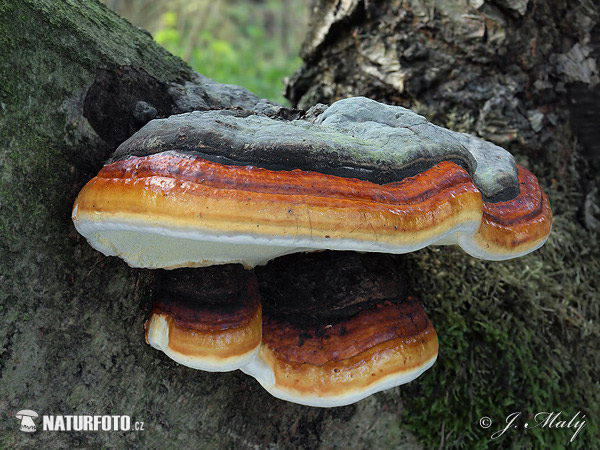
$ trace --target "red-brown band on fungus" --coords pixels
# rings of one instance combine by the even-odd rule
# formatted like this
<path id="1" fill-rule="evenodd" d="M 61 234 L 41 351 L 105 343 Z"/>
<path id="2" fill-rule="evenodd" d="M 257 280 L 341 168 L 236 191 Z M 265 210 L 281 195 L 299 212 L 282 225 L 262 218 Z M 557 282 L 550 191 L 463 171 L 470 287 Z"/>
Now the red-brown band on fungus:
<path id="1" fill-rule="evenodd" d="M 376 392 L 411 381 L 430 367 L 437 357 L 438 342 L 435 330 L 418 301 L 404 295 L 404 283 L 394 260 L 386 255 L 376 254 L 328 253 L 324 255 L 292 255 L 281 258 L 258 270 L 264 305 L 262 347 L 257 357 L 241 370 L 255 377 L 263 387 L 276 397 L 306 405 L 328 407 L 350 404 Z M 309 275 L 297 277 L 294 268 L 299 263 L 308 268 L 308 272 L 320 271 L 320 283 L 309 282 L 315 278 Z"/>
<path id="2" fill-rule="evenodd" d="M 409 297 L 405 302 L 398 304 L 381 304 L 364 311 L 342 323 L 303 329 L 269 318 L 265 318 L 263 345 L 257 358 L 241 370 L 255 377 L 263 387 L 276 397 L 302 404 L 325 407 L 340 406 L 353 403 L 374 393 L 412 381 L 434 364 L 438 350 L 438 340 L 434 328 L 417 300 Z M 323 344 L 331 341 L 331 345 Z"/>
<path id="3" fill-rule="evenodd" d="M 479 247 L 478 251 L 490 255 L 489 259 L 504 259 L 503 255 L 514 255 L 525 254 L 542 246 L 546 240 L 550 232 L 552 224 L 552 213 L 549 200 L 545 192 L 541 188 L 535 176 L 525 168 L 518 166 L 520 193 L 516 198 L 505 202 L 489 203 L 485 202 L 483 206 L 483 215 L 481 227 L 470 243 L 464 244 Z M 491 255 L 501 255 L 495 258 Z"/>
<path id="4" fill-rule="evenodd" d="M 162 271 L 158 274 L 151 316 L 146 323 L 146 339 L 149 344 L 162 351 L 174 360 L 189 367 L 210 371 L 228 371 L 237 369 L 246 364 L 255 356 L 261 343 L 262 327 L 261 307 L 256 279 L 253 273 L 245 270 L 239 264 L 201 269 L 179 269 L 171 271 Z"/>
<path id="5" fill-rule="evenodd" d="M 119 161 L 107 166 L 83 188 L 74 206 L 73 219 L 77 228 L 93 246 L 105 253 L 119 255 L 134 267 L 165 268 L 202 266 L 238 262 L 251 267 L 284 254 L 315 249 L 327 249 L 405 253 L 433 244 L 458 244 L 471 255 L 485 259 L 498 260 L 520 256 L 542 245 L 549 234 L 552 216 L 548 201 L 534 176 L 520 167 L 521 192 L 514 200 L 496 203 L 485 202 L 466 171 L 452 162 L 442 162 L 421 174 L 396 182 L 380 185 L 367 181 L 298 170 L 276 171 L 250 166 L 229 166 L 171 152 Z M 503 225 L 508 215 L 514 223 Z"/>

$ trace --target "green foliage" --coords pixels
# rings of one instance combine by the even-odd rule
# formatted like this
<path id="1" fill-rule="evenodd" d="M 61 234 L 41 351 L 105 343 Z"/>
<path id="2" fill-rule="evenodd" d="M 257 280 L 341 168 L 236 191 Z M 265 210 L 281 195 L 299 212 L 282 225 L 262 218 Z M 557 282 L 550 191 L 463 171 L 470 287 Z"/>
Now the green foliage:
<path id="1" fill-rule="evenodd" d="M 227 2 L 227 8 L 219 8 L 220 17 L 212 10 L 199 11 L 195 16 L 183 18 L 174 11 L 165 12 L 162 16 L 158 30 L 154 32 L 155 40 L 172 53 L 184 59 L 198 72 L 222 83 L 241 85 L 258 95 L 283 104 L 288 103 L 283 96 L 284 78 L 294 72 L 301 63 L 298 53 L 298 48 L 286 48 L 288 30 L 283 29 L 281 23 L 277 26 L 269 25 L 283 14 L 287 14 L 279 2 L 267 2 L 259 8 L 249 8 L 247 4 L 239 2 Z"/>

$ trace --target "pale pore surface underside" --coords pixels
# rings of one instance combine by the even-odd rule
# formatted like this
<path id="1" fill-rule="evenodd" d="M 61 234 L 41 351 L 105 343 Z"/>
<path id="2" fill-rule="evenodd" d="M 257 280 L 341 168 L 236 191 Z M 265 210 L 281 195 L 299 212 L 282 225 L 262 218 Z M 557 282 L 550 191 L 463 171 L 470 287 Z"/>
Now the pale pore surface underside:
<path id="1" fill-rule="evenodd" d="M 264 264 L 277 257 L 292 253 L 319 250 L 345 250 L 399 254 L 412 252 L 430 245 L 446 245 L 457 244 L 465 251 L 475 257 L 488 260 L 502 260 L 517 257 L 521 254 L 494 252 L 478 244 L 472 239 L 482 223 L 476 218 L 468 219 L 426 239 L 415 239 L 407 243 L 393 244 L 377 241 L 375 235 L 371 241 L 347 239 L 329 239 L 311 236 L 273 236 L 257 234 L 218 233 L 207 230 L 169 228 L 130 221 L 96 221 L 78 217 L 75 211 L 74 222 L 78 232 L 85 236 L 93 247 L 108 256 L 119 256 L 132 267 L 151 268 L 201 267 L 218 264 L 240 263 L 249 268 Z M 529 248 L 524 254 L 534 250 Z"/>

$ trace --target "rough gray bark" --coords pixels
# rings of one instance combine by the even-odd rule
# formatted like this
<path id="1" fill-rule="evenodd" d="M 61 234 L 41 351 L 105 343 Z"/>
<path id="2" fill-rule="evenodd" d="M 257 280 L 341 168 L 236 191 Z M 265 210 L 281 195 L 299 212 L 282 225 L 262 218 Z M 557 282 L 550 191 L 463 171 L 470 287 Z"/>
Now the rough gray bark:
<path id="1" fill-rule="evenodd" d="M 597 120 L 593 117 L 598 114 L 600 37 L 597 5 L 591 0 L 566 1 L 502 0 L 447 1 L 443 0 L 396 0 L 387 2 L 355 0 L 321 0 L 313 2 L 313 24 L 301 51 L 306 65 L 291 79 L 286 95 L 303 109 L 319 102 L 326 103 L 358 94 L 416 109 L 436 123 L 465 131 L 475 131 L 482 137 L 504 145 L 518 144 L 528 148 L 530 152 L 570 151 L 555 142 L 555 136 L 569 132 L 571 118 L 580 140 L 587 145 L 589 154 L 600 155 Z M 564 164 L 568 154 L 560 157 Z"/>
<path id="2" fill-rule="evenodd" d="M 440 359 L 429 377 L 405 390 L 408 408 L 422 407 L 421 413 L 407 417 L 411 429 L 430 447 L 490 445 L 489 434 L 476 424 L 482 414 L 501 421 L 512 411 L 584 410 L 593 417 L 599 409 L 599 396 L 589 393 L 597 389 L 598 371 L 586 359 L 599 360 L 599 333 L 588 328 L 588 324 L 599 327 L 597 270 L 600 266 L 600 254 L 597 250 L 600 210 L 598 163 L 600 144 L 600 32 L 598 3 L 591 0 L 455 0 L 316 0 L 312 2 L 312 26 L 301 50 L 304 64 L 287 85 L 287 97 L 300 108 L 359 95 L 411 108 L 438 125 L 477 135 L 510 149 L 520 163 L 532 168 L 549 194 L 555 216 L 553 231 L 545 247 L 520 261 L 502 266 L 464 260 L 451 253 L 422 253 L 416 257 L 416 280 L 429 273 L 428 281 L 417 288 L 438 330 L 441 346 Z M 518 431 L 504 436 L 506 446 L 562 445 L 559 436 Z M 598 427 L 586 430 L 587 439 L 598 440 Z M 536 266 L 540 272 L 533 278 L 521 275 Z M 576 308 L 581 321 L 563 308 Z M 572 445 L 586 447 L 585 437 Z M 462 278 L 460 283 L 448 282 L 448 277 Z M 489 288 L 470 288 L 473 283 Z"/>
<path id="3" fill-rule="evenodd" d="M 401 428 L 397 415 L 403 409 L 397 392 L 389 392 L 345 408 L 325 410 L 295 405 L 272 398 L 257 383 L 240 373 L 211 374 L 177 365 L 144 343 L 143 323 L 150 309 L 151 272 L 131 269 L 117 258 L 107 258 L 92 249 L 74 229 L 70 219 L 71 206 L 80 188 L 95 174 L 117 145 L 151 118 L 196 109 L 243 107 L 275 115 L 293 113 L 261 100 L 242 88 L 224 86 L 193 74 L 185 64 L 158 47 L 145 32 L 136 29 L 95 0 L 0 0 L 0 299 L 0 448 L 74 448 L 78 447 L 179 448 L 333 447 L 418 446 L 413 437 Z M 125 414 L 145 423 L 144 432 L 22 433 L 15 415 L 20 409 L 33 409 L 40 415 L 73 414 Z"/>

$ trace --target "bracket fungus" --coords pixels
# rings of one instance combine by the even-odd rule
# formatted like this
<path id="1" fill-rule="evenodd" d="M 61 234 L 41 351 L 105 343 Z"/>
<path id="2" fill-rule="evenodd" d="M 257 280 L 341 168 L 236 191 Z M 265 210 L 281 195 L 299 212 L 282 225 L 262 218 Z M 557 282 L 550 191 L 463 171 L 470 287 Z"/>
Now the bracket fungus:
<path id="1" fill-rule="evenodd" d="M 157 278 L 155 298 L 151 315 L 147 325 L 147 341 L 154 347 L 161 350 L 174 360 L 186 366 L 207 371 L 228 371 L 235 370 L 248 364 L 256 355 L 261 344 L 262 328 L 262 310 L 259 298 L 257 281 L 252 272 L 246 271 L 238 264 L 219 267 L 215 266 L 199 272 L 187 269 L 177 269 L 171 272 L 160 273 Z"/>
<path id="2" fill-rule="evenodd" d="M 518 165 L 506 150 L 478 138 L 438 127 L 410 110 L 359 97 L 338 101 L 313 118 L 287 121 L 244 110 L 199 111 L 151 121 L 118 148 L 109 163 L 82 189 L 71 214 L 76 228 L 100 252 L 121 257 L 132 267 L 173 270 L 160 272 L 152 314 L 146 325 L 146 341 L 180 363 L 203 370 L 222 371 L 240 369 L 256 378 L 272 395 L 294 402 L 317 406 L 337 406 L 352 403 L 375 392 L 410 381 L 432 365 L 437 355 L 437 335 L 417 300 L 389 286 L 403 284 L 381 254 L 402 254 L 433 245 L 456 244 L 475 258 L 502 260 L 521 256 L 542 246 L 550 232 L 552 217 L 549 201 L 533 174 Z M 339 264 L 349 264 L 362 275 L 348 280 L 349 290 L 336 283 L 332 302 L 306 293 L 292 279 L 308 265 L 321 267 L 317 281 Z M 293 258 L 311 258 L 313 254 L 291 255 L 332 249 L 308 263 Z M 269 287 L 276 278 L 286 279 L 278 293 Z M 357 263 L 350 252 L 368 252 Z M 317 264 L 323 258 L 331 261 L 325 266 Z"/>

